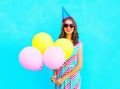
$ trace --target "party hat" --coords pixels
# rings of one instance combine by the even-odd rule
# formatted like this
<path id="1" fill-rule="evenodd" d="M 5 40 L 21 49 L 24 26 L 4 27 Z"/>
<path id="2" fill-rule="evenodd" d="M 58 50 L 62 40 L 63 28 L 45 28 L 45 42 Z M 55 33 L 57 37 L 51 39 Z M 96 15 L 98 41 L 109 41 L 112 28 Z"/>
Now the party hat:
<path id="1" fill-rule="evenodd" d="M 66 18 L 71 17 L 64 7 L 62 7 L 62 20 L 64 20 Z"/>

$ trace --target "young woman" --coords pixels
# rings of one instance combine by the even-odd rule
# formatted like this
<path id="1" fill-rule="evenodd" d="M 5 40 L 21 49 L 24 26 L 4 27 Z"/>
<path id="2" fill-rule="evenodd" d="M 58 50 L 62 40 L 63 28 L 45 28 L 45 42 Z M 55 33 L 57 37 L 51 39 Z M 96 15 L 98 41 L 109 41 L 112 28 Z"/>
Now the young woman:
<path id="1" fill-rule="evenodd" d="M 82 68 L 82 42 L 78 41 L 78 36 L 77 27 L 76 23 L 72 17 L 68 17 L 64 19 L 63 18 L 62 24 L 62 28 L 59 38 L 66 38 L 72 42 L 74 46 L 73 52 L 71 57 L 58 69 L 54 70 L 54 74 L 51 79 L 55 84 L 55 89 L 80 89 L 81 83 L 80 69 Z"/>

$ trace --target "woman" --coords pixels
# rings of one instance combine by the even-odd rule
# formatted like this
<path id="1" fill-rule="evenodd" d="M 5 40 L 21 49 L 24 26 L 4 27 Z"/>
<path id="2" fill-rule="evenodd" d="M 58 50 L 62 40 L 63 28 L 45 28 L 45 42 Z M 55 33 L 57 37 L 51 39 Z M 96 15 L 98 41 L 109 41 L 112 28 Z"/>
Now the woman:
<path id="1" fill-rule="evenodd" d="M 78 35 L 77 28 L 76 24 L 74 20 L 71 16 L 67 16 L 69 17 L 65 17 L 62 22 L 62 30 L 60 35 L 59 38 L 65 38 L 69 40 L 73 43 L 74 47 L 72 55 L 59 69 L 54 70 L 54 74 L 52 78 L 51 79 L 56 85 L 55 84 L 55 89 L 80 89 L 81 84 L 80 86 L 81 81 L 80 81 L 81 79 L 80 74 L 79 72 L 82 67 L 82 43 L 78 41 Z"/>

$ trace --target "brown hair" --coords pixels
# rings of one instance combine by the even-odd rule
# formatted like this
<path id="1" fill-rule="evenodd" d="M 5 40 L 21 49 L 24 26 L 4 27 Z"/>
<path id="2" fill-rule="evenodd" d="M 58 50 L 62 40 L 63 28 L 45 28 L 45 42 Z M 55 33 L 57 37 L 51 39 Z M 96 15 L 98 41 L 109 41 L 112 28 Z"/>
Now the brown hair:
<path id="1" fill-rule="evenodd" d="M 77 26 L 75 20 L 71 17 L 69 17 L 62 20 L 62 25 L 61 32 L 59 36 L 59 38 L 66 38 L 66 33 L 64 31 L 64 27 L 63 27 L 66 20 L 69 19 L 73 22 L 74 26 L 75 24 L 74 30 L 72 34 L 72 38 L 71 38 L 73 41 L 74 46 L 78 41 L 79 35 L 78 37 Z"/>

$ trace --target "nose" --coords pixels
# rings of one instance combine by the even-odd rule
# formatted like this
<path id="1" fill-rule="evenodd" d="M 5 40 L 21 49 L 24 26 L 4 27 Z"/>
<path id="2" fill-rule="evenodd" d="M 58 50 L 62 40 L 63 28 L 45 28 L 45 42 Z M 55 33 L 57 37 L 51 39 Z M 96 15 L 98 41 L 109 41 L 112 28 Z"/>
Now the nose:
<path id="1" fill-rule="evenodd" d="M 69 24 L 67 28 L 71 28 Z"/>

